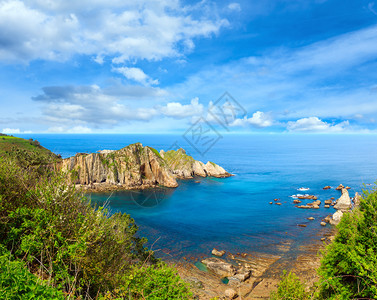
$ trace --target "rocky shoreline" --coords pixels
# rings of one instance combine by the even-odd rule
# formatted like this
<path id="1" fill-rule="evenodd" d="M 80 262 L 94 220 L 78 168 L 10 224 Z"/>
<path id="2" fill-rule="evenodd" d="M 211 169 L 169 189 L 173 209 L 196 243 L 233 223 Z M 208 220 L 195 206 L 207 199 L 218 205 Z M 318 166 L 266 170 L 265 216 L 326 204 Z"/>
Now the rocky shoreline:
<path id="1" fill-rule="evenodd" d="M 295 205 L 297 201 L 308 200 L 314 201 L 306 204 L 304 208 L 311 209 L 318 209 L 322 202 L 326 208 L 333 207 L 337 211 L 320 220 L 317 236 L 310 242 L 295 248 L 288 242 L 278 246 L 275 254 L 259 253 L 230 253 L 220 249 L 212 249 L 207 257 L 201 257 L 194 266 L 194 261 L 180 262 L 176 265 L 179 275 L 190 284 L 194 292 L 196 299 L 211 299 L 215 297 L 222 299 L 268 299 L 271 292 L 277 289 L 283 270 L 292 271 L 305 283 L 308 289 L 319 279 L 316 272 L 320 264 L 321 257 L 320 252 L 327 244 L 331 243 L 337 231 L 335 226 L 326 226 L 327 224 L 338 225 L 344 212 L 348 212 L 359 204 L 361 195 L 356 192 L 352 199 L 349 195 L 350 187 L 339 186 L 335 190 L 340 191 L 341 195 L 336 201 L 334 197 L 325 201 L 320 201 L 316 195 L 305 195 L 293 201 Z M 195 266 L 199 263 L 205 266 L 206 270 L 201 270 Z M 274 199 L 276 205 L 282 205 L 279 199 Z M 331 190 L 331 186 L 326 186 L 323 190 Z M 307 217 L 309 221 L 314 221 L 315 217 Z M 306 227 L 306 224 L 297 224 L 298 227 Z M 298 208 L 303 208 L 297 205 Z"/>

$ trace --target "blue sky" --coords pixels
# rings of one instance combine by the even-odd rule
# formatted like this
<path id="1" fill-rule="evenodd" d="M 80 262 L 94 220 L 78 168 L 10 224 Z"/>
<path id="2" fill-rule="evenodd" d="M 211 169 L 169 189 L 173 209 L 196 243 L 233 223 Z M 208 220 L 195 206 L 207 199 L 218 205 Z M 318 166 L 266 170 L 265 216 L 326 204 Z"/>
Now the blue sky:
<path id="1" fill-rule="evenodd" d="M 220 131 L 228 132 L 377 133 L 377 1 L 299 0 L 198 1 L 154 0 L 127 1 L 121 0 L 90 0 L 74 1 L 52 0 L 0 0 L 0 131 L 7 133 L 181 133 L 197 122 L 210 125 Z M 226 92 L 226 96 L 218 100 Z"/>

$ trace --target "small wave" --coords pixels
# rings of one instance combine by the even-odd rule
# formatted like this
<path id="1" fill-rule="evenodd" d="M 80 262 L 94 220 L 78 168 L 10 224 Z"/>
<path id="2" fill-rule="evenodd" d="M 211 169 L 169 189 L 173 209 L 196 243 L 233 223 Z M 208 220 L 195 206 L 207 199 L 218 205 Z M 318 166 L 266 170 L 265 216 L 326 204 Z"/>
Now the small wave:
<path id="1" fill-rule="evenodd" d="M 309 188 L 302 187 L 297 189 L 299 191 L 307 191 L 311 189 Z"/>

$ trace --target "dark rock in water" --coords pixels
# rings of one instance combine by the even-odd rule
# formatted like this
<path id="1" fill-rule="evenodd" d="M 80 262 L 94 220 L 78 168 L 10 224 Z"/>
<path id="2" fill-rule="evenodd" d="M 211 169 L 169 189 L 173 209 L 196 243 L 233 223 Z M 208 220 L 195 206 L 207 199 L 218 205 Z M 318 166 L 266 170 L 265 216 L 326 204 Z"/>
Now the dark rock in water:
<path id="1" fill-rule="evenodd" d="M 283 205 L 279 202 L 277 202 L 276 205 Z"/>
<path id="2" fill-rule="evenodd" d="M 292 201 L 294 202 L 292 203 L 297 204 L 303 202 L 297 199 Z"/>
<path id="3" fill-rule="evenodd" d="M 325 217 L 324 220 L 325 222 L 330 223 L 331 219 L 331 215 L 329 215 Z"/>
<path id="4" fill-rule="evenodd" d="M 296 226 L 303 227 L 307 227 L 307 225 L 303 224 L 299 224 Z"/>
<path id="5" fill-rule="evenodd" d="M 352 188 L 348 186 L 346 186 L 346 187 L 344 188 L 348 190 Z"/>
<path id="6" fill-rule="evenodd" d="M 332 204 L 332 200 L 326 200 L 323 202 L 327 205 L 328 205 Z"/>
<path id="7" fill-rule="evenodd" d="M 221 276 L 222 277 L 228 277 L 232 276 L 236 273 L 236 269 L 235 268 L 232 264 L 228 263 L 223 260 L 222 260 L 218 258 L 213 257 L 202 260 L 202 263 L 207 266 L 207 268 L 216 274 Z"/>
<path id="8" fill-rule="evenodd" d="M 269 204 L 273 204 L 273 202 L 269 202 Z"/>
<path id="9" fill-rule="evenodd" d="M 311 220 L 315 220 L 315 218 L 313 217 L 309 217 L 306 219 Z"/>
<path id="10" fill-rule="evenodd" d="M 301 195 L 303 196 L 298 196 L 298 199 L 304 199 L 317 200 L 318 198 L 317 196 L 311 195 Z"/>
<path id="11" fill-rule="evenodd" d="M 325 190 L 331 189 L 331 186 L 326 186 L 322 189 Z"/>
<path id="12" fill-rule="evenodd" d="M 325 208 L 330 208 L 330 205 L 324 205 Z"/>
<path id="13" fill-rule="evenodd" d="M 320 225 L 322 226 L 326 226 L 326 222 L 321 222 Z"/>
<path id="14" fill-rule="evenodd" d="M 335 200 L 335 197 L 332 197 L 329 199 L 334 200 Z"/>
<path id="15" fill-rule="evenodd" d="M 320 239 L 322 240 L 320 241 L 325 241 L 327 239 L 324 237 Z"/>

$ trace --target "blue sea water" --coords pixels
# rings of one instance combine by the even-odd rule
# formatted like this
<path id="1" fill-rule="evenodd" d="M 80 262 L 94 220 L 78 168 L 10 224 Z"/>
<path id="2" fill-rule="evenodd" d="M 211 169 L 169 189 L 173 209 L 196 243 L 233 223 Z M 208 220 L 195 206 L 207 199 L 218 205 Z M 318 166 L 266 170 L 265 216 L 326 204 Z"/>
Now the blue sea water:
<path id="1" fill-rule="evenodd" d="M 180 181 L 178 188 L 94 194 L 91 195 L 92 201 L 101 205 L 107 200 L 111 212 L 126 212 L 132 216 L 140 228 L 140 234 L 147 237 L 151 246 L 163 257 L 177 259 L 187 256 L 209 255 L 213 247 L 233 252 L 260 252 L 281 254 L 281 245 L 290 245 L 292 251 L 313 240 L 318 240 L 325 229 L 320 226 L 321 219 L 334 212 L 333 208 L 323 208 L 323 202 L 319 210 L 305 210 L 296 208 L 289 196 L 299 193 L 307 193 L 296 191 L 300 187 L 309 187 L 308 193 L 316 195 L 322 200 L 341 196 L 339 191 L 321 189 L 327 185 L 335 187 L 341 183 L 351 187 L 350 196 L 363 189 L 363 184 L 373 184 L 377 178 L 377 135 L 309 135 L 275 134 L 267 135 L 251 134 L 225 135 L 210 148 L 204 156 L 199 153 L 202 149 L 188 143 L 179 135 L 57 135 L 27 134 L 20 137 L 38 139 L 42 145 L 65 157 L 71 156 L 78 152 L 93 152 L 103 149 L 119 149 L 131 143 L 139 142 L 157 149 L 167 150 L 177 143 L 198 160 L 215 162 L 236 176 L 224 179 L 202 178 Z M 274 198 L 279 198 L 282 205 L 275 205 Z M 311 216 L 316 218 L 313 222 L 306 219 Z M 299 227 L 298 224 L 306 224 L 306 228 Z"/>

